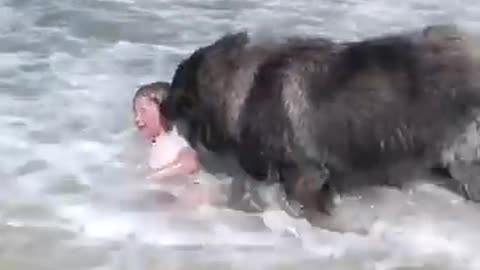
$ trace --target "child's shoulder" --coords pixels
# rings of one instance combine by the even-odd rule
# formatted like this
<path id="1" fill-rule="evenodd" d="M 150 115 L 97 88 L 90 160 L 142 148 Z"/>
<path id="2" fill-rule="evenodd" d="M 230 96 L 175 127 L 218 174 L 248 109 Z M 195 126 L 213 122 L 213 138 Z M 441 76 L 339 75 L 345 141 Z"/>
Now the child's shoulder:
<path id="1" fill-rule="evenodd" d="M 169 138 L 170 136 L 172 140 L 178 143 L 184 147 L 191 147 L 186 138 L 187 134 L 187 132 L 186 134 L 187 129 L 185 124 L 180 122 L 176 122 L 172 127 L 172 128 L 169 133 Z"/>
<path id="2" fill-rule="evenodd" d="M 175 121 L 172 126 L 172 130 L 171 131 L 180 136 L 184 137 L 185 138 L 187 136 L 188 132 L 188 128 L 187 123 L 186 123 L 183 121 Z"/>

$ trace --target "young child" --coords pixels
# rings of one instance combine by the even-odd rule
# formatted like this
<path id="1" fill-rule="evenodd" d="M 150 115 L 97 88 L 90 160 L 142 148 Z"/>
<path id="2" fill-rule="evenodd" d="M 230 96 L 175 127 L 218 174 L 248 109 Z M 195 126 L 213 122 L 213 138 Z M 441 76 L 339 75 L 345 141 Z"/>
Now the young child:
<path id="1" fill-rule="evenodd" d="M 135 117 L 135 123 L 138 129 L 151 144 L 150 155 L 148 162 L 149 167 L 151 171 L 147 178 L 173 194 L 181 203 L 191 206 L 206 204 L 216 203 L 221 195 L 219 189 L 215 190 L 209 183 L 201 183 L 200 171 L 201 167 L 198 154 L 179 133 L 176 125 L 172 125 L 161 113 L 161 104 L 170 88 L 169 84 L 164 82 L 154 82 L 154 83 L 143 85 L 137 90 L 133 98 L 133 109 Z"/>

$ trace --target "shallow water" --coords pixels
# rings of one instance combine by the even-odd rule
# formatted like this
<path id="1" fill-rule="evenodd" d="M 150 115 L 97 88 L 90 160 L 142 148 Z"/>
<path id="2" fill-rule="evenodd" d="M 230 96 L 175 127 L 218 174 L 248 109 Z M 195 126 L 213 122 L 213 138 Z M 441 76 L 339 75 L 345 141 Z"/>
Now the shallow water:
<path id="1" fill-rule="evenodd" d="M 0 166 L 0 269 L 299 269 L 457 269 L 480 269 L 480 258 L 475 250 L 479 239 L 480 212 L 477 206 L 463 203 L 454 196 L 427 186 L 410 193 L 390 190 L 375 190 L 359 199 L 355 196 L 340 201 L 335 217 L 320 220 L 321 228 L 313 228 L 301 220 L 294 220 L 277 211 L 260 214 L 251 214 L 225 209 L 171 209 L 159 203 L 154 193 L 146 189 L 135 168 L 142 162 L 143 148 L 132 124 L 130 100 L 136 87 L 143 83 L 170 78 L 179 60 L 196 47 L 209 43 L 226 31 L 247 28 L 263 36 L 287 32 L 325 34 L 338 39 L 350 39 L 440 22 L 456 22 L 477 31 L 480 25 L 480 8 L 475 1 L 382 1 L 378 0 L 306 1 L 280 1 L 166 0 L 80 1 L 0 0 L 0 152 L 3 157 Z"/>

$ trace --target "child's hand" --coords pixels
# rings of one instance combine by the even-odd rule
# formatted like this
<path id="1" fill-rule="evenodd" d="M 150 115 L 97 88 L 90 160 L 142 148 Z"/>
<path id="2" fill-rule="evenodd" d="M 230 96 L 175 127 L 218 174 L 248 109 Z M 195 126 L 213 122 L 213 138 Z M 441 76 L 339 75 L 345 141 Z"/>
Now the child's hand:
<path id="1" fill-rule="evenodd" d="M 193 174 L 199 172 L 200 168 L 200 164 L 197 153 L 195 150 L 189 148 L 181 151 L 179 153 L 174 163 L 176 163 L 180 171 L 185 174 Z"/>
<path id="2" fill-rule="evenodd" d="M 174 168 L 172 168 L 172 167 L 168 165 L 160 169 L 156 170 L 148 175 L 147 175 L 146 179 L 150 181 L 151 180 L 160 180 L 170 175 Z"/>

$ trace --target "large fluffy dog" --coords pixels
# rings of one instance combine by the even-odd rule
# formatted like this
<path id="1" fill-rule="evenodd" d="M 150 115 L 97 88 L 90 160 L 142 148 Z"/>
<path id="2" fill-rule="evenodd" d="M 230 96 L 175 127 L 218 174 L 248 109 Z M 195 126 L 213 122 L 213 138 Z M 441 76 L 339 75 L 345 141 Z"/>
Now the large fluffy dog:
<path id="1" fill-rule="evenodd" d="M 164 112 L 171 120 L 186 119 L 190 127 L 189 141 L 194 145 L 199 142 L 217 153 L 227 152 L 236 156 L 242 167 L 256 179 L 279 180 L 283 182 L 288 196 L 298 201 L 307 209 L 327 210 L 331 191 L 343 192 L 365 186 L 378 184 L 399 186 L 414 178 L 408 175 L 415 168 L 432 168 L 441 167 L 440 151 L 472 121 L 472 110 L 480 105 L 480 89 L 477 84 L 478 74 L 477 59 L 468 36 L 452 26 L 432 26 L 416 31 L 372 38 L 356 42 L 336 42 L 319 38 L 292 38 L 279 42 L 252 43 L 245 32 L 227 35 L 208 46 L 199 49 L 179 65 L 173 78 L 171 94 L 164 103 Z M 463 185 L 451 178 L 443 177 L 440 182 L 454 192 L 465 195 Z"/>

